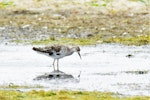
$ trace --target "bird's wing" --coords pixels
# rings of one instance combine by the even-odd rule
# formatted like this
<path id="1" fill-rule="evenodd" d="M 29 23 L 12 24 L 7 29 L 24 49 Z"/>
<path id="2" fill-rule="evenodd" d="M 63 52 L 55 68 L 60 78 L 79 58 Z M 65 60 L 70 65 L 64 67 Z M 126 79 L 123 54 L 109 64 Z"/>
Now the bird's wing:
<path id="1" fill-rule="evenodd" d="M 51 50 L 56 52 L 60 52 L 62 48 L 60 45 L 53 45 L 49 47 L 51 48 Z"/>

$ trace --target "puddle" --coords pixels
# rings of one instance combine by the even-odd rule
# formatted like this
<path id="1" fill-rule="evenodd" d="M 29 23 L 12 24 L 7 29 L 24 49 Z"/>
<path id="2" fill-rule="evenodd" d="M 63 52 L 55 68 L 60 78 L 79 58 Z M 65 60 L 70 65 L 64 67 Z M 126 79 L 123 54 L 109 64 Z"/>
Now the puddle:
<path id="1" fill-rule="evenodd" d="M 60 70 L 64 72 L 72 75 L 77 78 L 81 70 L 80 80 L 54 80 L 48 81 L 49 80 L 36 81 L 32 80 L 39 75 L 53 71 L 53 67 L 51 66 L 53 59 L 43 55 L 38 54 L 32 50 L 32 46 L 10 46 L 0 45 L 0 86 L 6 85 L 12 83 L 16 85 L 24 85 L 22 86 L 28 85 L 33 86 L 37 84 L 46 88 L 43 89 L 51 89 L 58 90 L 62 89 L 77 90 L 100 91 L 106 91 L 118 93 L 125 95 L 150 95 L 150 57 L 150 46 L 139 46 L 141 47 L 133 46 L 127 46 L 112 44 L 105 44 L 101 45 L 84 47 L 81 47 L 82 61 L 76 53 L 71 56 L 69 56 L 60 60 Z M 125 56 L 129 54 L 135 55 L 133 57 L 129 58 Z"/>

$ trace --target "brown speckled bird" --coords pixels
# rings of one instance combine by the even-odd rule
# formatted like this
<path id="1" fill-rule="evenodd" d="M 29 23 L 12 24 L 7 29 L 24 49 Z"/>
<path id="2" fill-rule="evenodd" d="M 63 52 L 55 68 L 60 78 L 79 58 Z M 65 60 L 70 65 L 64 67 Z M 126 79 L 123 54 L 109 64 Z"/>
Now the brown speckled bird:
<path id="1" fill-rule="evenodd" d="M 53 63 L 53 67 L 55 71 L 55 62 L 57 59 L 57 70 L 59 70 L 59 65 L 58 62 L 59 64 L 59 59 L 64 57 L 67 56 L 71 55 L 75 52 L 77 52 L 81 59 L 80 50 L 81 49 L 77 46 L 75 47 L 71 47 L 71 48 L 67 46 L 61 45 L 51 45 L 53 46 L 39 47 L 33 47 L 33 50 L 38 52 L 38 53 L 46 55 L 53 58 L 54 59 Z"/>

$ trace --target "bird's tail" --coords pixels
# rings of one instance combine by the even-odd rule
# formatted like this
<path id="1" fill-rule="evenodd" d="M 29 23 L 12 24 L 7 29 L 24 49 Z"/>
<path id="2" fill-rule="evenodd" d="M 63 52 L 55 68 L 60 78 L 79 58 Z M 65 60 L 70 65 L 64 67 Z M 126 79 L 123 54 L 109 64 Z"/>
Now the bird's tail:
<path id="1" fill-rule="evenodd" d="M 40 48 L 34 47 L 32 48 L 34 51 L 43 52 L 43 49 L 39 47 Z"/>

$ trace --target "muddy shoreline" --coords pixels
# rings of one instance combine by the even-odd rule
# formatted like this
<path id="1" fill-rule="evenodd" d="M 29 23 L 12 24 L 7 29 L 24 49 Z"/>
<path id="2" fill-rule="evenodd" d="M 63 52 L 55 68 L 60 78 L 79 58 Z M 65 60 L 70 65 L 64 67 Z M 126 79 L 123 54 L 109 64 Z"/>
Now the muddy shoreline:
<path id="1" fill-rule="evenodd" d="M 49 7 L 47 3 L 46 7 L 43 10 L 44 5 L 37 7 L 45 1 L 39 1 L 33 2 L 37 4 L 36 7 L 32 7 L 32 6 L 28 8 L 26 7 L 20 7 L 19 4 L 14 6 L 8 6 L 8 7 L 4 9 L 0 9 L 0 42 L 3 43 L 27 43 L 31 44 L 35 41 L 39 41 L 43 40 L 46 41 L 50 38 L 54 38 L 54 41 L 58 39 L 59 38 L 73 38 L 77 39 L 79 38 L 86 39 L 94 37 L 100 37 L 97 43 L 102 40 L 102 43 L 109 38 L 134 38 L 142 36 L 143 37 L 149 37 L 144 40 L 144 44 L 150 44 L 149 15 L 150 17 L 150 15 L 148 11 L 148 6 L 144 6 L 140 8 L 139 7 L 140 11 L 133 8 L 128 7 L 125 9 L 119 9 L 119 10 L 113 6 L 114 7 L 109 6 L 105 7 L 106 6 L 100 6 L 90 5 L 94 3 L 84 3 L 84 4 L 73 2 L 67 2 L 64 0 L 63 1 L 62 3 L 58 2 L 48 2 L 53 5 Z M 70 5 L 70 8 L 66 7 Z M 114 42 L 111 39 L 110 42 Z"/>

